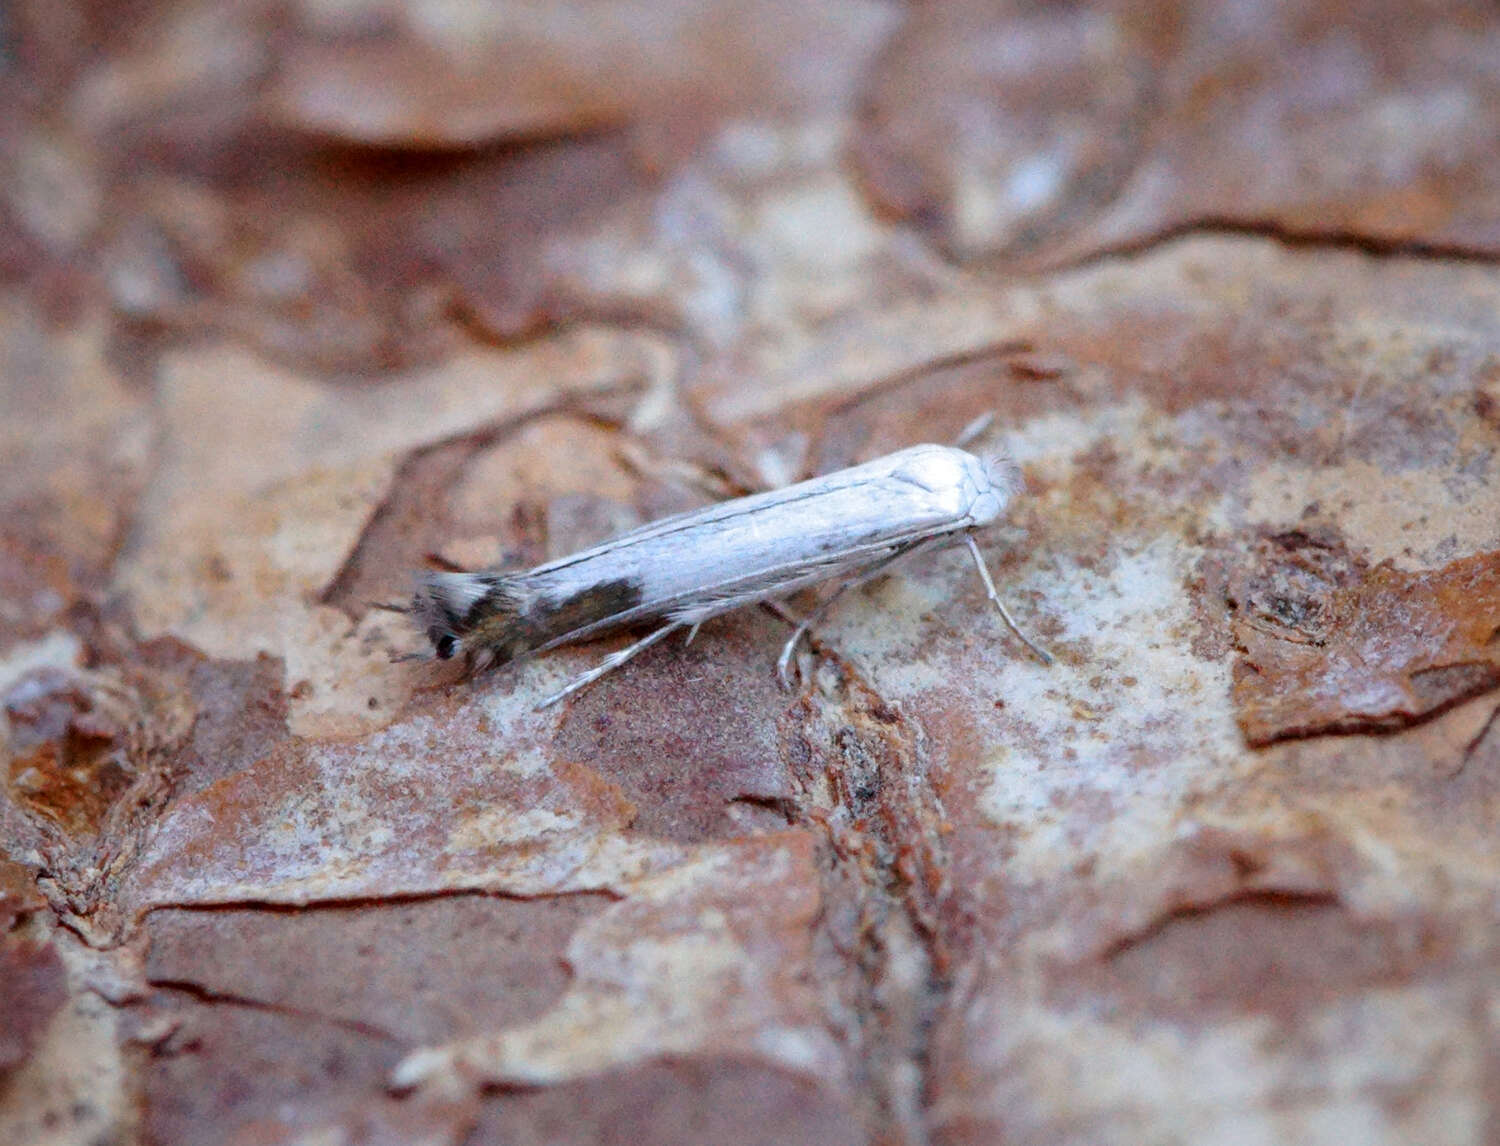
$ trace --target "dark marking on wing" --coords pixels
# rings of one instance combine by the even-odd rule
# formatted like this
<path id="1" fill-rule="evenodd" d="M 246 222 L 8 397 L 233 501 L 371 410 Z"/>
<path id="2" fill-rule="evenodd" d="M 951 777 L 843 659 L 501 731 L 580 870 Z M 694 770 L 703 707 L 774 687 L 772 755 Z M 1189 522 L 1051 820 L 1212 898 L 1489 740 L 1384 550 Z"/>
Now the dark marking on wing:
<path id="1" fill-rule="evenodd" d="M 473 627 L 473 636 L 477 643 L 490 649 L 494 663 L 507 663 L 586 628 L 597 627 L 599 631 L 607 630 L 609 619 L 620 617 L 641 604 L 645 594 L 641 583 L 635 578 L 620 578 L 598 583 L 562 599 L 552 600 L 541 598 L 523 612 L 492 613 L 477 620 Z"/>
<path id="2" fill-rule="evenodd" d="M 536 611 L 538 627 L 545 627 L 549 639 L 624 613 L 640 605 L 644 596 L 643 587 L 639 580 L 629 577 L 600 582 L 557 602 L 542 602 Z"/>

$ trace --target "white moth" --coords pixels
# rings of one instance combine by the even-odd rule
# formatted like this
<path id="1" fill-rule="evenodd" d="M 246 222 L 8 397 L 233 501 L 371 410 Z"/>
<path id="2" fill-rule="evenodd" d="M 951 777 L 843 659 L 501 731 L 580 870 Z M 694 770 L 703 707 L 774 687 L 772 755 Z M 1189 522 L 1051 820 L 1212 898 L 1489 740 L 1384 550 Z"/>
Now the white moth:
<path id="1" fill-rule="evenodd" d="M 689 629 L 689 642 L 705 620 L 750 604 L 785 597 L 801 589 L 840 576 L 847 578 L 814 617 L 799 625 L 782 652 L 778 668 L 784 682 L 797 644 L 839 595 L 915 551 L 966 543 L 990 598 L 1011 630 L 1039 657 L 1050 663 L 1051 657 L 1023 635 L 1001 602 L 971 533 L 998 520 L 1019 484 L 1019 474 L 1009 462 L 983 459 L 956 447 L 927 443 L 801 483 L 680 514 L 638 528 L 601 545 L 523 572 L 432 572 L 421 575 L 408 609 L 440 660 L 462 655 L 473 672 L 640 624 L 660 623 L 652 633 L 611 655 L 536 706 L 547 707 L 596 680 L 678 629 Z"/>

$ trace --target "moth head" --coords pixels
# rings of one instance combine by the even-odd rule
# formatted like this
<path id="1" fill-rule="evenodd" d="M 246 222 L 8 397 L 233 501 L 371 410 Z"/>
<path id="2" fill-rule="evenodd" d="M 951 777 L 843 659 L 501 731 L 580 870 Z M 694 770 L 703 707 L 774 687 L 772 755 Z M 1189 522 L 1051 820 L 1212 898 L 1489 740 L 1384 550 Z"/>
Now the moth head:
<path id="1" fill-rule="evenodd" d="M 429 572 L 419 576 L 408 611 L 414 622 L 431 643 L 434 657 L 445 661 L 466 650 L 466 640 L 479 620 L 495 611 L 497 604 L 494 600 L 501 591 L 500 579 L 490 574 L 447 572 Z"/>

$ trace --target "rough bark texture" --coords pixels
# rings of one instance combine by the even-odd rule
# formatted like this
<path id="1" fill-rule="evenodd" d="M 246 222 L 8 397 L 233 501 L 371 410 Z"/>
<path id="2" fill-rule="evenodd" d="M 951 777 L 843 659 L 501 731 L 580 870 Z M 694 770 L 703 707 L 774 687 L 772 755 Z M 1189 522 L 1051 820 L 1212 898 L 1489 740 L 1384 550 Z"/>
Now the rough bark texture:
<path id="1" fill-rule="evenodd" d="M 1500 15 L 1490 3 L 1057 4 L 626 0 L 616 3 L 14 3 L 0 11 L 0 1140 L 9 1143 L 661 1143 L 1485 1143 L 1500 1131 Z M 773 675 L 785 622 L 752 610 L 658 647 L 556 710 L 532 704 L 613 646 L 573 649 L 471 682 L 390 658 L 421 643 L 389 612 L 430 554 L 471 566 L 541 561 L 672 510 L 956 434 L 981 413 L 1028 486 L 983 546 L 1012 611 L 1058 658 L 1043 668 L 999 626 L 962 552 L 923 559 L 850 595 L 818 630 L 793 693 Z"/>

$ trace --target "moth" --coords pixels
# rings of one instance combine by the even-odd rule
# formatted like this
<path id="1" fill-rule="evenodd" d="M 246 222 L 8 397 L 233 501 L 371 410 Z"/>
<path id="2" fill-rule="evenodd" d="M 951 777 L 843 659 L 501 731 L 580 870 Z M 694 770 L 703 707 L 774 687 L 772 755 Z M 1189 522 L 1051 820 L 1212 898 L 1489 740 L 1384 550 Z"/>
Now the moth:
<path id="1" fill-rule="evenodd" d="M 778 671 L 785 684 L 797 645 L 844 592 L 884 572 L 892 564 L 915 553 L 955 544 L 966 544 L 988 595 L 1008 627 L 1038 658 L 1049 664 L 1052 657 L 1023 634 L 1000 599 L 972 534 L 999 519 L 1021 484 L 1017 468 L 1002 459 L 984 459 L 955 446 L 924 444 L 783 488 L 727 501 L 653 522 L 594 547 L 525 571 L 429 572 L 419 575 L 407 612 L 431 644 L 431 656 L 444 660 L 462 655 L 470 672 L 516 662 L 558 647 L 650 623 L 659 626 L 634 643 L 610 655 L 536 706 L 546 708 L 583 688 L 675 632 L 686 628 L 689 643 L 706 620 L 754 603 L 773 601 L 837 577 L 845 580 L 813 616 L 798 624 L 779 657 Z"/>

